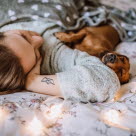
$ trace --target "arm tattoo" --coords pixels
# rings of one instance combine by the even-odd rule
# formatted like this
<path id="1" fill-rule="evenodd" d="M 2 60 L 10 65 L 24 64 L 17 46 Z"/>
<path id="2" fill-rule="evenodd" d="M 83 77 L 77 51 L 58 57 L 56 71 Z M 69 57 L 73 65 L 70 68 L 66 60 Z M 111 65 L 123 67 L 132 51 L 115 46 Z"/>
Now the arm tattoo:
<path id="1" fill-rule="evenodd" d="M 47 82 L 45 83 L 55 85 L 54 81 L 53 80 L 53 79 L 45 77 L 40 81 L 43 82 Z"/>

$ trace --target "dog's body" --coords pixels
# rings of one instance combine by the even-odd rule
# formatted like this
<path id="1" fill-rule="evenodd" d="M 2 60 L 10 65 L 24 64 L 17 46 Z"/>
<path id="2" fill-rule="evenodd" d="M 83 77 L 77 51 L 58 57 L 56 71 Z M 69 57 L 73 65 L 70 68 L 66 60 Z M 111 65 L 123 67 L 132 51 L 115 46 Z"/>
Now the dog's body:
<path id="1" fill-rule="evenodd" d="M 125 83 L 129 81 L 129 71 L 130 67 L 129 60 L 126 56 L 122 55 L 119 54 L 113 51 L 119 42 L 120 41 L 119 36 L 117 32 L 113 27 L 106 25 L 107 26 L 93 27 L 86 27 L 82 29 L 76 33 L 71 32 L 69 33 L 60 32 L 54 34 L 59 39 L 64 42 L 73 49 L 79 49 L 79 50 L 87 52 L 89 54 L 100 58 L 102 62 L 115 71 L 115 72 L 119 78 L 119 79 L 121 83 Z"/>

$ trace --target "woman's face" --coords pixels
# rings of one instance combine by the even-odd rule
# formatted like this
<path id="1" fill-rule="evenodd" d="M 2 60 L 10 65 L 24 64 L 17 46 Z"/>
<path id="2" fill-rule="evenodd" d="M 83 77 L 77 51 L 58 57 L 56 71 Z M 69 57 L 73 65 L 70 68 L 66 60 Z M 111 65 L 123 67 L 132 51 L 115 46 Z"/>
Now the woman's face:
<path id="1" fill-rule="evenodd" d="M 20 60 L 21 63 L 24 69 L 25 73 L 27 73 L 33 68 L 40 56 L 39 50 L 38 50 L 41 45 L 42 45 L 44 41 L 43 39 L 38 33 L 30 31 L 22 30 L 12 30 L 4 32 L 5 37 L 3 43 L 4 41 L 4 45 L 11 49 Z"/>

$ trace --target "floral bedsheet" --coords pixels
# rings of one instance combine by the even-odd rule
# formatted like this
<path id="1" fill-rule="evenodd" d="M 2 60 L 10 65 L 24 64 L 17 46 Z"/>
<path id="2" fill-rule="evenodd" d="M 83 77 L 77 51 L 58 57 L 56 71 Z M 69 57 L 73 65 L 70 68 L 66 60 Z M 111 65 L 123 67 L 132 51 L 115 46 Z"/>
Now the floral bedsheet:
<path id="1" fill-rule="evenodd" d="M 131 68 L 130 73 L 131 71 L 131 78 L 130 83 L 126 84 L 122 86 L 122 90 L 116 96 L 116 101 L 111 101 L 103 103 L 77 103 L 70 101 L 64 101 L 63 99 L 56 97 L 40 94 L 29 92 L 23 92 L 6 95 L 0 95 L 0 136 L 88 136 L 92 135 L 97 136 L 114 136 L 118 135 L 125 136 L 136 136 L 136 124 L 135 126 L 136 118 L 136 43 L 121 43 L 116 50 L 121 53 L 128 56 L 130 58 Z"/>

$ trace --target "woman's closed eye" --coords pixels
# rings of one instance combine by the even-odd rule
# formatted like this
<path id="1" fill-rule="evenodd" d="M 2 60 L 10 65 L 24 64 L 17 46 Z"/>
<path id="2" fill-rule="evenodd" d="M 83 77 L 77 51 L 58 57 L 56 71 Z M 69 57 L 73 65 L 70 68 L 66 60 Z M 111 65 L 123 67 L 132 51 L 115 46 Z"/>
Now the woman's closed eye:
<path id="1" fill-rule="evenodd" d="M 32 42 L 32 35 L 27 31 L 21 31 L 21 36 L 31 44 Z"/>
<path id="2" fill-rule="evenodd" d="M 21 35 L 27 42 L 31 44 L 30 41 L 31 40 L 27 40 L 29 39 L 24 35 Z"/>

